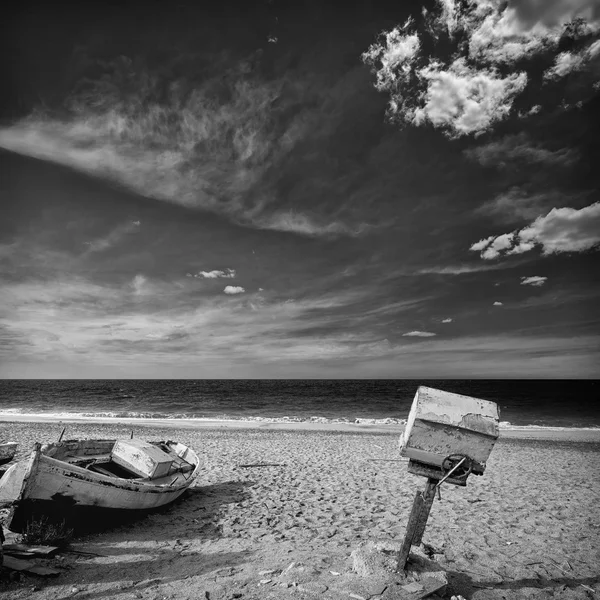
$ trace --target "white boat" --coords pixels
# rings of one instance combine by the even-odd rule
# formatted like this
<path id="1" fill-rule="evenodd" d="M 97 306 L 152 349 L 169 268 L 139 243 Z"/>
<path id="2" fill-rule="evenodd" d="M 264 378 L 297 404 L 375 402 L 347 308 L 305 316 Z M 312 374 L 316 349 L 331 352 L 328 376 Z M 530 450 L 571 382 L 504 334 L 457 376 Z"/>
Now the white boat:
<path id="1" fill-rule="evenodd" d="M 148 442 L 132 440 L 71 440 L 43 445 L 36 443 L 29 458 L 11 466 L 0 480 L 0 503 L 11 508 L 6 524 L 11 531 L 21 532 L 32 519 L 43 517 L 54 520 L 58 518 L 79 523 L 81 518 L 88 520 L 91 512 L 113 513 L 117 511 L 132 514 L 136 511 L 147 511 L 167 505 L 183 494 L 194 482 L 200 467 L 198 456 L 192 449 L 178 442 Z"/>
<path id="2" fill-rule="evenodd" d="M 0 442 L 0 465 L 3 465 L 9 462 L 13 459 L 17 449 L 18 444 L 14 442 Z"/>

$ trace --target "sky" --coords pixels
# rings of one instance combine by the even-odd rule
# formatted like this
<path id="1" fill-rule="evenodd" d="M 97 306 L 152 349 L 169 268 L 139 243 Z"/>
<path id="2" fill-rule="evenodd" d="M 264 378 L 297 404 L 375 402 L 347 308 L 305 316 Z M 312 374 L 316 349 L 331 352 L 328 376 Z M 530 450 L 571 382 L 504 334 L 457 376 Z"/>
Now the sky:
<path id="1" fill-rule="evenodd" d="M 440 0 L 403 2 L 259 1 L 204 3 L 176 0 L 168 3 L 20 3 L 4 15 L 2 38 L 6 46 L 0 112 L 0 378 L 600 378 L 600 3 L 596 0 Z"/>

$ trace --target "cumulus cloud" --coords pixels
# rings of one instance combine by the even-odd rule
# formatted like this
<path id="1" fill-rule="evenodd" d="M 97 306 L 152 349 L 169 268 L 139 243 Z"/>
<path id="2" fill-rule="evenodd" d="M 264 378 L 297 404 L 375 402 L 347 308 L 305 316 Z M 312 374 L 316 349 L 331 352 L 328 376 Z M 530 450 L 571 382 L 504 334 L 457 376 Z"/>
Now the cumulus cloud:
<path id="1" fill-rule="evenodd" d="M 540 287 L 544 285 L 548 278 L 545 276 L 522 276 L 521 279 L 521 285 L 530 285 L 536 287 Z"/>
<path id="2" fill-rule="evenodd" d="M 493 304 L 493 306 L 503 306 L 503 303 L 498 301 L 495 301 Z"/>
<path id="3" fill-rule="evenodd" d="M 544 72 L 544 79 L 555 80 L 560 79 L 576 71 L 580 71 L 585 68 L 593 61 L 597 62 L 600 57 L 600 40 L 596 40 L 588 46 L 578 51 L 568 51 L 562 52 L 556 57 L 553 65 Z"/>
<path id="4" fill-rule="evenodd" d="M 411 332 L 404 333 L 403 336 L 406 337 L 423 337 L 423 338 L 436 336 L 436 334 L 431 332 L 415 331 L 409 331 Z"/>
<path id="5" fill-rule="evenodd" d="M 377 80 L 376 87 L 380 90 L 386 90 L 391 82 L 395 81 L 410 68 L 410 63 L 417 56 L 420 46 L 419 36 L 415 33 L 411 34 L 405 33 L 413 24 L 412 19 L 408 19 L 404 24 L 382 34 L 383 39 L 381 43 L 372 45 L 363 55 L 363 60 L 370 64 L 377 62 L 381 64 L 377 72 Z"/>
<path id="6" fill-rule="evenodd" d="M 528 226 L 520 230 L 498 236 L 491 236 L 473 244 L 469 250 L 480 252 L 480 256 L 487 260 L 496 258 L 500 256 L 520 254 L 530 251 L 536 247 L 540 247 L 543 255 L 547 255 L 559 253 L 584 252 L 592 249 L 600 245 L 600 201 L 581 209 L 566 208 L 554 208 L 547 215 L 539 217 Z"/>
<path id="7" fill-rule="evenodd" d="M 438 0 L 432 13 L 423 8 L 421 23 L 411 18 L 402 25 L 384 33 L 362 56 L 364 62 L 369 65 L 376 76 L 375 88 L 389 93 L 388 117 L 400 123 L 419 125 L 428 123 L 443 130 L 450 137 L 480 134 L 511 113 L 515 99 L 525 90 L 528 80 L 523 63 L 541 55 L 557 55 L 554 70 L 549 69 L 547 79 L 580 67 L 595 56 L 597 49 L 593 41 L 584 52 L 577 54 L 566 52 L 559 53 L 559 44 L 566 34 L 575 40 L 580 37 L 577 27 L 567 28 L 577 18 L 588 19 L 587 31 L 593 34 L 600 30 L 598 11 L 592 7 L 593 0 L 565 0 L 550 3 L 553 7 L 539 8 L 546 3 L 529 0 L 519 3 L 510 3 L 491 0 L 464 2 L 457 0 Z M 540 103 L 534 103 L 520 115 L 534 114 L 540 110 Z M 523 5 L 535 5 L 526 10 Z"/>
<path id="8" fill-rule="evenodd" d="M 225 294 L 232 295 L 240 294 L 245 292 L 244 288 L 240 286 L 226 286 L 223 290 Z"/>
<path id="9" fill-rule="evenodd" d="M 442 320 L 442 323 L 450 323 L 454 320 L 451 318 L 447 318 Z"/>
<path id="10" fill-rule="evenodd" d="M 493 238 L 482 251 L 481 256 L 485 259 L 497 258 L 503 250 L 506 250 L 513 245 L 514 234 L 504 234 Z"/>
<path id="11" fill-rule="evenodd" d="M 524 89 L 527 81 L 526 73 L 515 73 L 503 77 L 492 70 L 470 67 L 463 58 L 458 58 L 446 69 L 439 63 L 433 63 L 419 71 L 419 77 L 427 81 L 427 89 L 424 96 L 423 105 L 415 108 L 411 120 L 416 126 L 429 121 L 433 126 L 444 128 L 454 136 L 469 134 L 479 134 L 487 130 L 494 122 L 504 119 L 510 111 L 514 97 Z M 410 115 L 406 113 L 405 118 Z"/>
<path id="12" fill-rule="evenodd" d="M 237 272 L 233 269 L 228 268 L 224 270 L 201 271 L 195 274 L 189 273 L 185 275 L 189 277 L 210 279 L 225 278 L 235 278 Z"/>

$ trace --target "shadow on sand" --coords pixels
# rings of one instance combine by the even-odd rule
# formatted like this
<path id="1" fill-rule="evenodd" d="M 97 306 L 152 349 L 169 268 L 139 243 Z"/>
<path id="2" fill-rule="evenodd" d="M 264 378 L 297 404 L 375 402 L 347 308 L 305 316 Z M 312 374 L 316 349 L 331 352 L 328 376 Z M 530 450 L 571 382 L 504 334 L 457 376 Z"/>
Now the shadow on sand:
<path id="1" fill-rule="evenodd" d="M 490 590 L 498 592 L 505 591 L 510 591 L 517 592 L 523 589 L 537 589 L 541 592 L 545 590 L 554 593 L 565 590 L 568 588 L 575 589 L 583 586 L 587 586 L 588 590 L 594 585 L 600 583 L 600 576 L 596 577 L 574 578 L 565 577 L 553 578 L 536 578 L 508 580 L 499 583 L 495 581 L 475 581 L 467 574 L 463 572 L 452 571 L 448 571 L 449 587 L 453 594 L 459 594 L 468 600 L 470 600 L 475 593 L 482 590 Z"/>
<path id="2" fill-rule="evenodd" d="M 72 543 L 63 551 L 63 556 L 77 557 L 77 563 L 57 579 L 47 582 L 47 587 L 67 585 L 80 586 L 107 584 L 109 589 L 91 589 L 80 596 L 89 599 L 118 596 L 123 593 L 141 592 L 145 589 L 198 576 L 224 568 L 235 569 L 237 565 L 246 562 L 252 553 L 247 551 L 232 552 L 226 551 L 203 552 L 205 542 L 218 540 L 222 535 L 220 523 L 221 509 L 227 504 L 240 502 L 248 497 L 247 487 L 252 486 L 253 482 L 230 481 L 219 484 L 191 488 L 172 504 L 143 515 L 128 515 L 120 513 L 112 520 L 98 519 L 73 523 L 76 527 Z"/>

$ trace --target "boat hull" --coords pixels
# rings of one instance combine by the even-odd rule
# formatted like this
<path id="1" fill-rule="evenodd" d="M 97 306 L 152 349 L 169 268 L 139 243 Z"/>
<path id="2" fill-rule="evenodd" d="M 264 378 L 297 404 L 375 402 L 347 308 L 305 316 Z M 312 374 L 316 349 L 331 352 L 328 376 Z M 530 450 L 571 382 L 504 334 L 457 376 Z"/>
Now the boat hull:
<path id="1" fill-rule="evenodd" d="M 28 460 L 14 465 L 7 470 L 1 481 L 0 490 L 6 496 L 15 500 L 6 526 L 12 531 L 21 532 L 27 522 L 41 515 L 52 520 L 63 518 L 69 521 L 76 520 L 80 521 L 93 513 L 113 514 L 146 512 L 158 509 L 175 501 L 188 489 L 194 480 L 199 467 L 198 457 L 188 448 L 185 458 L 194 464 L 194 470 L 185 476 L 175 476 L 160 483 L 147 480 L 124 479 L 100 474 L 44 455 L 37 447 Z"/>
<path id="2" fill-rule="evenodd" d="M 60 530 L 71 530 L 80 534 L 85 534 L 99 532 L 112 528 L 133 523 L 149 514 L 155 513 L 167 509 L 179 500 L 178 497 L 174 502 L 149 509 L 119 509 L 81 505 L 72 505 L 53 500 L 23 500 L 10 513 L 6 528 L 15 533 L 25 533 L 30 527 L 31 523 L 39 523 L 46 527 L 54 525 Z"/>

